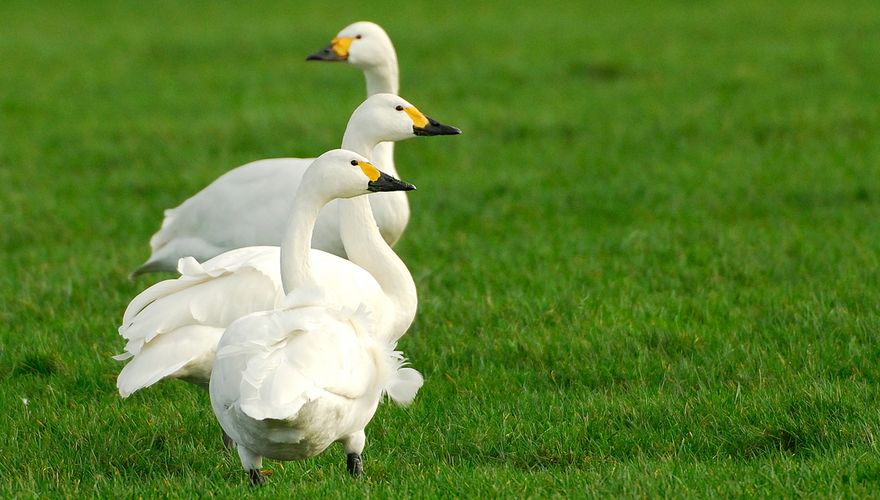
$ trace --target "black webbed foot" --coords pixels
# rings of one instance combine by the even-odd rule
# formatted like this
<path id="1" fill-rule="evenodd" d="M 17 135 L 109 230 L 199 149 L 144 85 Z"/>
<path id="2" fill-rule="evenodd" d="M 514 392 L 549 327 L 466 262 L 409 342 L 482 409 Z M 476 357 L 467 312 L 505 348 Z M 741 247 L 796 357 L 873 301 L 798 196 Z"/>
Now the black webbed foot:
<path id="1" fill-rule="evenodd" d="M 362 456 L 358 453 L 348 453 L 347 456 L 347 469 L 348 473 L 354 477 L 359 477 L 363 475 L 363 463 Z"/>
<path id="2" fill-rule="evenodd" d="M 266 481 L 265 475 L 264 477 L 259 469 L 249 469 L 248 473 L 251 485 L 251 486 L 256 487 L 263 485 Z"/>

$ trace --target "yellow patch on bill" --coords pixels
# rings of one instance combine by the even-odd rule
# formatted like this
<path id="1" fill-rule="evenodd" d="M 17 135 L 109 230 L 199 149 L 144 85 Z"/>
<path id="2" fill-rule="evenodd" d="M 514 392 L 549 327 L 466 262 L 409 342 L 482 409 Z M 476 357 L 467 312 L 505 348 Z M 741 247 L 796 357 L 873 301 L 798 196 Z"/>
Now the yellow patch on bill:
<path id="1" fill-rule="evenodd" d="M 349 53 L 350 47 L 354 39 L 353 37 L 334 37 L 331 42 L 331 47 L 334 52 L 338 57 L 343 58 L 347 58 Z"/>
<path id="2" fill-rule="evenodd" d="M 359 160 L 358 164 L 362 170 L 365 175 L 372 181 L 376 181 L 380 176 L 380 171 L 370 163 L 366 162 L 360 162 Z"/>
<path id="3" fill-rule="evenodd" d="M 412 120 L 415 127 L 420 128 L 426 127 L 429 123 L 428 119 L 416 108 L 412 106 L 404 108 L 404 110 L 409 116 Z"/>

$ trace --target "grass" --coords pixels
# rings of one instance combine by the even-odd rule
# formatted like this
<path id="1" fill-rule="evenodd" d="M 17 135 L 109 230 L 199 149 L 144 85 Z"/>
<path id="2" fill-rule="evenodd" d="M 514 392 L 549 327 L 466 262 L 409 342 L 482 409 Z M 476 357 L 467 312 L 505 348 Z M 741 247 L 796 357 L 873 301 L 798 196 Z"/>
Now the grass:
<path id="1" fill-rule="evenodd" d="M 367 17 L 385 26 L 399 50 L 403 95 L 433 117 L 464 129 L 462 137 L 408 141 L 397 148 L 400 175 L 421 188 L 410 197 L 414 216 L 397 250 L 411 268 L 420 292 L 420 315 L 401 345 L 427 382 L 412 408 L 382 407 L 368 429 L 365 481 L 346 478 L 341 449 L 301 463 L 267 462 L 273 477 L 257 495 L 407 496 L 862 496 L 875 494 L 880 483 L 878 392 L 880 345 L 880 92 L 880 3 L 851 1 L 558 3 L 551 7 L 484 2 L 444 6 L 416 3 L 376 6 L 267 2 L 247 6 L 210 2 L 77 3 L 0 1 L 0 345 L 0 496 L 230 496 L 250 493 L 236 457 L 223 452 L 206 395 L 183 383 L 163 383 L 121 401 L 113 387 L 120 365 L 109 357 L 123 347 L 115 331 L 127 301 L 157 277 L 130 283 L 125 275 L 144 259 L 161 214 L 233 166 L 262 157 L 315 155 L 338 144 L 346 118 L 363 97 L 363 80 L 355 69 L 302 61 L 349 22 Z"/>

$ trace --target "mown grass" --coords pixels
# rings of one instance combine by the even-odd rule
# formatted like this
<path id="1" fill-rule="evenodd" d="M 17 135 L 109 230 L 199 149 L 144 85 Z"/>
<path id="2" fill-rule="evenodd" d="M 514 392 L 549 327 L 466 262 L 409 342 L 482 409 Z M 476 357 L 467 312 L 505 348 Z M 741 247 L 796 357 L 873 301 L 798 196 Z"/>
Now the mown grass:
<path id="1" fill-rule="evenodd" d="M 158 226 L 162 209 L 173 206 L 229 168 L 259 157 L 314 155 L 337 145 L 348 114 L 363 98 L 363 80 L 354 69 L 302 61 L 353 19 L 372 19 L 387 28 L 399 51 L 403 95 L 433 117 L 464 129 L 462 137 L 411 141 L 397 146 L 400 175 L 421 188 L 410 197 L 414 215 L 398 251 L 417 278 L 420 314 L 402 346 L 427 382 L 411 408 L 382 407 L 368 430 L 365 481 L 346 478 L 339 449 L 302 463 L 267 462 L 273 477 L 257 495 L 408 496 L 864 496 L 880 487 L 880 461 L 877 457 L 880 305 L 880 92 L 880 5 L 875 2 L 637 2 L 620 5 L 579 2 L 513 7 L 506 3 L 376 5 L 264 2 L 248 6 L 213 2 L 67 3 L 0 2 L 0 378 L 0 495 L 229 496 L 250 493 L 235 456 L 224 453 L 205 395 L 185 384 L 165 383 L 120 401 L 113 384 L 120 365 L 109 358 L 123 346 L 115 331 L 126 303 L 152 280 L 129 282 L 125 275 L 146 257 L 148 237 Z"/>

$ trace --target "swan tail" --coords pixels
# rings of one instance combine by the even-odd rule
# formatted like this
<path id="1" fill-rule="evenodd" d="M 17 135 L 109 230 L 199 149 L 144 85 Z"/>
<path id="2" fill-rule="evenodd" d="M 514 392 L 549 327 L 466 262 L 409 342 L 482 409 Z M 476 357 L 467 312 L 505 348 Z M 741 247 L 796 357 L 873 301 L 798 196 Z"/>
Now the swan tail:
<path id="1" fill-rule="evenodd" d="M 185 260 L 192 260 L 197 263 L 202 262 L 206 263 L 213 257 L 222 253 L 222 249 L 206 243 L 201 240 L 192 238 L 175 241 L 175 245 L 162 247 L 153 251 L 147 260 L 130 274 L 128 278 L 133 279 L 144 274 L 155 272 L 169 272 L 180 271 L 181 262 Z"/>
<path id="2" fill-rule="evenodd" d="M 191 256 L 200 262 L 204 262 L 222 253 L 227 249 L 218 246 L 203 238 L 196 235 L 180 235 L 182 224 L 176 214 L 182 206 L 172 209 L 167 209 L 160 229 L 150 238 L 151 254 L 147 261 L 130 274 L 131 279 L 144 274 L 154 272 L 172 272 L 177 269 L 179 260 Z"/>
<path id="3" fill-rule="evenodd" d="M 407 367 L 397 368 L 396 372 L 392 377 L 385 389 L 387 395 L 396 403 L 403 406 L 406 406 L 412 403 L 417 393 L 424 383 L 424 378 L 417 370 Z"/>
<path id="4" fill-rule="evenodd" d="M 128 279 L 133 280 L 142 275 L 155 272 L 167 272 L 174 271 L 174 266 L 162 260 L 154 260 L 153 256 L 129 274 Z"/>
<path id="5" fill-rule="evenodd" d="M 402 352 L 395 350 L 396 343 L 384 343 L 376 355 L 384 360 L 384 363 L 379 363 L 377 358 L 377 364 L 380 368 L 379 375 L 384 393 L 393 401 L 399 405 L 406 406 L 412 403 L 417 393 L 424 383 L 424 379 L 420 372 L 410 367 L 405 367 L 408 363 Z"/>
<path id="6" fill-rule="evenodd" d="M 396 340 L 389 340 L 379 335 L 375 328 L 375 324 L 366 306 L 362 304 L 358 309 L 351 314 L 349 320 L 361 337 L 372 337 L 374 342 L 373 355 L 375 365 L 378 369 L 377 380 L 383 391 L 391 400 L 400 405 L 405 406 L 410 405 L 424 382 L 423 376 L 416 369 L 405 367 L 408 363 L 402 352 L 396 350 Z"/>
<path id="7" fill-rule="evenodd" d="M 159 230 L 151 236 L 150 240 L 151 254 L 147 261 L 129 274 L 129 279 L 134 279 L 144 274 L 155 272 L 170 272 L 175 270 L 175 264 L 177 259 L 162 255 L 162 250 L 174 237 L 172 228 L 175 220 L 175 209 L 165 209 L 163 220 Z"/>
<path id="8" fill-rule="evenodd" d="M 151 236 L 150 241 L 151 250 L 154 255 L 174 238 L 174 226 L 176 222 L 176 213 L 180 206 L 179 207 L 164 210 L 163 219 L 159 230 Z"/>

